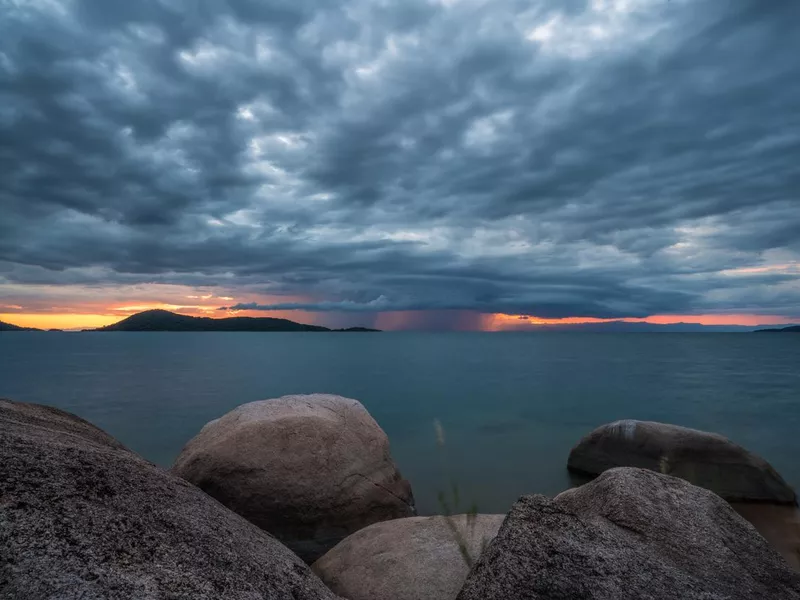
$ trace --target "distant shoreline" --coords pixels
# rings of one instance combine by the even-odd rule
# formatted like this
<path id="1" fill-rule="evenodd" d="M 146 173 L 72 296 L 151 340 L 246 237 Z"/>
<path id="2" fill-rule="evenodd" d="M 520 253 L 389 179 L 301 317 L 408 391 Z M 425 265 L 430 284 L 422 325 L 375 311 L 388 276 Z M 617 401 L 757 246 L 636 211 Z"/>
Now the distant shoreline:
<path id="1" fill-rule="evenodd" d="M 795 326 L 791 326 L 780 328 L 757 329 L 755 332 L 758 333 L 800 333 L 800 324 Z"/>
<path id="2" fill-rule="evenodd" d="M 150 310 L 135 314 L 107 326 L 90 329 L 40 329 L 18 326 L 0 321 L 0 332 L 106 332 L 250 332 L 254 333 L 273 332 L 323 332 L 346 333 L 374 333 L 382 330 L 364 327 L 354 327 L 338 329 L 300 323 L 286 319 L 267 317 L 231 317 L 217 318 L 188 316 L 164 310 Z M 722 325 L 703 325 L 699 323 L 684 323 L 660 324 L 641 322 L 610 321 L 602 323 L 533 326 L 513 329 L 491 331 L 469 330 L 474 333 L 754 333 L 785 333 L 800 332 L 800 325 L 790 325 L 781 327 Z M 404 331 L 466 333 L 458 330 L 401 330 Z"/>
<path id="3" fill-rule="evenodd" d="M 68 332 L 234 332 L 292 332 L 375 333 L 381 330 L 362 327 L 355 327 L 340 329 L 333 329 L 321 326 L 304 324 L 285 319 L 266 317 L 229 317 L 225 318 L 195 317 L 162 310 L 149 310 L 129 316 L 116 323 L 99 328 L 67 331 Z M 0 322 L 0 332 L 13 332 L 30 331 L 43 332 L 66 331 L 55 329 L 46 330 L 22 327 Z"/>

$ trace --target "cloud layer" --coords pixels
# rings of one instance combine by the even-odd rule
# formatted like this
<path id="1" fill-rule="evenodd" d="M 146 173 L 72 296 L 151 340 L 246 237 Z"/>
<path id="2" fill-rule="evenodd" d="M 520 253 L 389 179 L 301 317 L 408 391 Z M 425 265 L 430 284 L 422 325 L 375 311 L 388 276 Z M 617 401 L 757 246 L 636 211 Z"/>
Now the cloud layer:
<path id="1" fill-rule="evenodd" d="M 146 283 L 220 290 L 235 309 L 364 313 L 421 310 L 617 318 L 658 314 L 749 313 L 800 318 L 800 140 L 800 3 L 793 0 L 590 0 L 523 2 L 516 0 L 291 1 L 259 0 L 202 1 L 0 0 L 0 228 L 0 304 L 23 306 L 33 290 L 86 288 L 102 296 L 105 290 Z"/>

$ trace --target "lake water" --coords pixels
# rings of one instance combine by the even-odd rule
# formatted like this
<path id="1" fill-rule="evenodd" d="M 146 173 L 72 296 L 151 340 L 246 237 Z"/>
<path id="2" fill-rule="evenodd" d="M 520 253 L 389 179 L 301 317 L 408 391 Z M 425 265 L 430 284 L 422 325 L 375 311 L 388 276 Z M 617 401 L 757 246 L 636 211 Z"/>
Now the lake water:
<path id="1" fill-rule="evenodd" d="M 55 405 L 91 421 L 154 463 L 168 467 L 185 443 L 207 422 L 245 402 L 295 393 L 331 392 L 360 400 L 388 434 L 395 460 L 411 482 L 421 513 L 437 512 L 436 494 L 453 479 L 459 483 L 464 504 L 474 501 L 482 512 L 504 512 L 524 493 L 554 494 L 571 485 L 565 467 L 570 448 L 595 426 L 621 418 L 657 420 L 719 432 L 768 459 L 797 490 L 800 481 L 800 334 L 753 334 L 418 333 L 344 334 L 282 333 L 0 333 L 0 397 Z M 442 422 L 447 440 L 443 452 L 437 447 L 433 420 Z"/>

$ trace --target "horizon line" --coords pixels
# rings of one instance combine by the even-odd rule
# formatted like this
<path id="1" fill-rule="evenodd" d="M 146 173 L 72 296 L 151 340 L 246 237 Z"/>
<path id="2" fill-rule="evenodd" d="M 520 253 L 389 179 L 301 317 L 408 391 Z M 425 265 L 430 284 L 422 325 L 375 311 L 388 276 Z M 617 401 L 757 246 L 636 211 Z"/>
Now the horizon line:
<path id="1" fill-rule="evenodd" d="M 94 329 L 119 322 L 131 316 L 152 310 L 161 310 L 182 316 L 201 317 L 217 320 L 236 317 L 285 319 L 308 325 L 317 325 L 332 328 L 365 327 L 393 331 L 421 331 L 440 330 L 497 332 L 504 331 L 540 331 L 549 329 L 611 324 L 636 324 L 662 326 L 677 326 L 681 325 L 716 328 L 724 327 L 751 328 L 790 326 L 800 324 L 800 319 L 781 315 L 762 315 L 747 313 L 714 314 L 708 313 L 669 315 L 662 314 L 643 317 L 627 317 L 605 318 L 575 316 L 556 318 L 544 318 L 526 314 L 486 313 L 475 311 L 448 311 L 453 312 L 471 312 L 475 318 L 463 327 L 455 326 L 444 328 L 420 324 L 416 328 L 410 316 L 424 314 L 434 311 L 377 311 L 373 316 L 374 322 L 357 323 L 344 325 L 331 324 L 324 322 L 332 313 L 293 311 L 309 318 L 297 320 L 287 318 L 286 311 L 273 311 L 280 316 L 270 313 L 247 314 L 255 311 L 235 311 L 224 316 L 217 316 L 216 309 L 200 310 L 186 310 L 169 305 L 155 304 L 151 306 L 140 306 L 144 310 L 124 311 L 128 314 L 110 314 L 106 311 L 92 313 L 12 312 L 0 313 L 0 321 L 16 326 L 46 330 L 79 331 Z M 385 317 L 385 323 L 381 324 L 381 317 Z"/>

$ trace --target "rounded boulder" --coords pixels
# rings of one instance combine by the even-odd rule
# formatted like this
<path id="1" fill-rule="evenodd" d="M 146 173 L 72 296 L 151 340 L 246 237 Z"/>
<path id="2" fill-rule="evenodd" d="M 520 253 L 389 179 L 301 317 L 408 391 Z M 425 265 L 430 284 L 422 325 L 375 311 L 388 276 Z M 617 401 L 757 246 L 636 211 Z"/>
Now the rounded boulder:
<path id="1" fill-rule="evenodd" d="M 459 515 L 450 517 L 439 516 L 406 518 L 374 524 L 351 535 L 337 545 L 311 566 L 313 570 L 331 590 L 342 597 L 351 600 L 451 600 L 455 599 L 467 576 L 470 567 L 479 557 L 482 551 L 497 534 L 506 515 Z"/>
<path id="2" fill-rule="evenodd" d="M 297 556 L 271 536 L 219 504 L 197 488 L 142 459 L 106 433 L 74 415 L 46 406 L 0 400 L 0 599 L 117 600 L 215 600 L 221 598 L 233 600 L 334 600 L 334 596 Z"/>
<path id="3" fill-rule="evenodd" d="M 415 515 L 413 496 L 409 483 L 402 478 L 391 457 L 387 436 L 359 401 L 333 395 L 314 394 L 288 396 L 245 404 L 216 420 L 210 422 L 183 448 L 172 469 L 174 473 L 197 486 L 229 508 L 275 536 L 310 564 L 350 534 L 373 523 Z"/>
<path id="4" fill-rule="evenodd" d="M 797 504 L 797 497 L 794 491 L 766 460 L 718 434 L 663 423 L 631 420 L 622 420 L 599 427 L 583 438 L 571 451 L 567 467 L 574 472 L 596 476 L 609 469 L 619 467 L 638 467 L 671 475 L 712 491 L 731 502 L 768 502 L 780 504 Z"/>
<path id="5" fill-rule="evenodd" d="M 754 528 L 716 494 L 677 478 L 643 469 L 619 468 L 606 471 L 591 483 L 563 492 L 553 499 L 538 495 L 522 497 L 512 508 L 496 536 L 471 571 L 456 600 L 524 600 L 543 599 L 620 600 L 750 600 L 761 599 L 800 600 L 800 574 L 796 573 Z"/>

